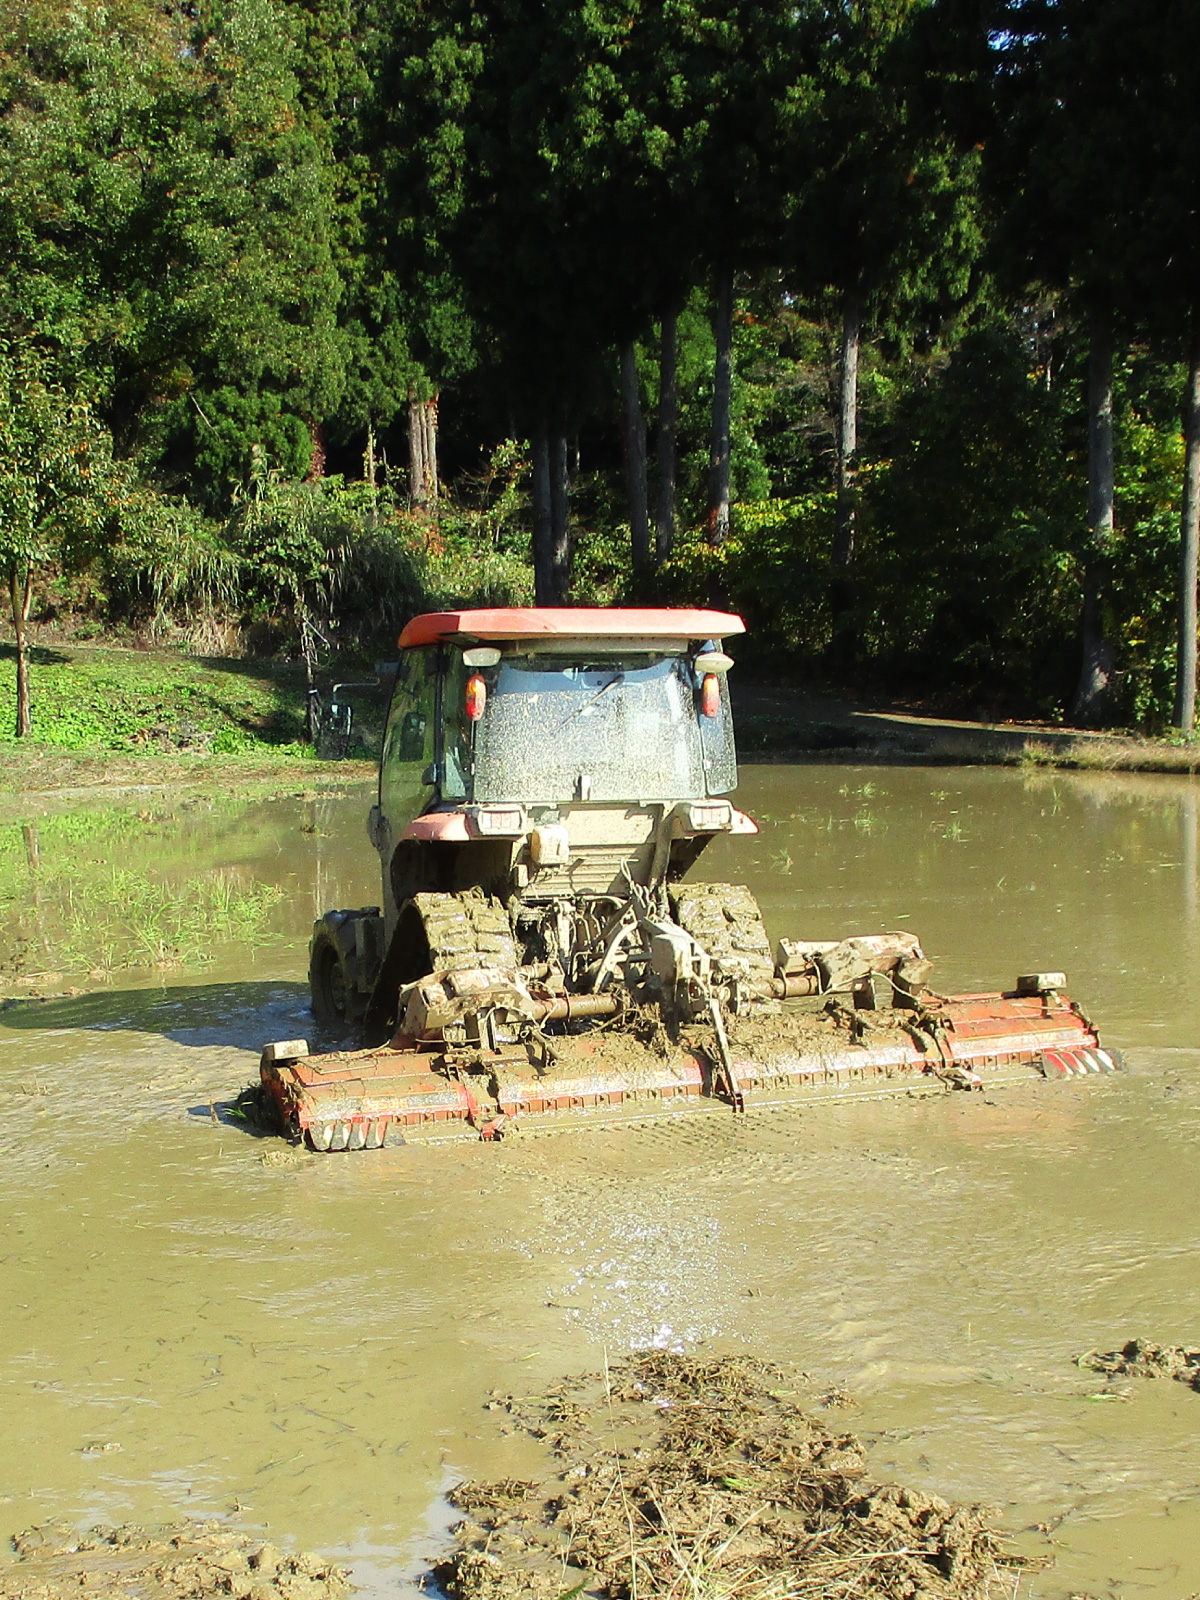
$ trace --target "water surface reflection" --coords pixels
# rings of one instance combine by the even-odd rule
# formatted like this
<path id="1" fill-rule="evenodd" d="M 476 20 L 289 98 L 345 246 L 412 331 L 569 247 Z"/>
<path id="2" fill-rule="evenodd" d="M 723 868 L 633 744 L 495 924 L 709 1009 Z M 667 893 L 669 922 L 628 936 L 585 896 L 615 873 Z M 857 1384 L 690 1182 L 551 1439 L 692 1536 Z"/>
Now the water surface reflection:
<path id="1" fill-rule="evenodd" d="M 116 975 L 110 988 L 0 1013 L 0 1135 L 8 1197 L 1 1228 L 0 1390 L 7 1446 L 0 1488 L 7 1531 L 50 1516 L 152 1522 L 185 1512 L 241 1515 L 279 1539 L 367 1552 L 378 1575 L 420 1532 L 447 1472 L 529 1472 L 532 1447 L 501 1435 L 481 1403 L 491 1386 L 522 1393 L 634 1342 L 750 1348 L 801 1364 L 820 1388 L 842 1383 L 858 1398 L 847 1422 L 873 1438 L 876 1469 L 945 1493 L 997 1502 L 1031 1548 L 1057 1563 L 1025 1581 L 1027 1593 L 1181 1597 L 1200 1586 L 1200 1398 L 1178 1385 L 1144 1385 L 1115 1401 L 1071 1357 L 1138 1333 L 1180 1343 L 1200 1338 L 1200 1293 L 1189 1209 L 1200 1137 L 1197 812 L 1194 783 L 1182 779 L 961 769 L 812 766 L 749 769 L 739 798 L 763 823 L 758 839 L 714 846 L 704 876 L 747 879 L 762 899 L 770 932 L 818 937 L 899 927 L 919 931 L 946 987 L 981 988 L 1037 968 L 1060 967 L 1132 1069 L 1120 1078 L 940 1099 L 668 1123 L 651 1130 L 293 1160 L 196 1110 L 229 1097 L 253 1075 L 260 1041 L 304 1031 L 304 942 L 314 909 L 378 899 L 363 831 L 366 791 L 338 802 L 290 801 L 161 818 L 151 847 L 181 875 L 233 860 L 247 877 L 285 890 L 257 947 L 224 945 L 203 968 Z M 40 859 L 71 844 L 42 829 Z M 137 829 L 123 829 L 120 850 L 137 856 Z"/>

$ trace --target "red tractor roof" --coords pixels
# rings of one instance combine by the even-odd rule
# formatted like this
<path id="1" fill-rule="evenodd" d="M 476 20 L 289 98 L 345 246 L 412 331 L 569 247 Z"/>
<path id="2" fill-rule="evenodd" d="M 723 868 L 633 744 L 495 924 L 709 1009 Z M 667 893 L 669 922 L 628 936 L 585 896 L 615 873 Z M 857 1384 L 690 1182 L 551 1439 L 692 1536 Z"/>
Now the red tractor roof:
<path id="1" fill-rule="evenodd" d="M 458 638 L 491 641 L 529 640 L 557 636 L 579 639 L 609 637 L 693 640 L 720 639 L 745 632 L 745 625 L 738 615 L 706 610 L 680 609 L 510 608 L 498 608 L 422 614 L 408 622 L 398 640 L 402 649 Z"/>

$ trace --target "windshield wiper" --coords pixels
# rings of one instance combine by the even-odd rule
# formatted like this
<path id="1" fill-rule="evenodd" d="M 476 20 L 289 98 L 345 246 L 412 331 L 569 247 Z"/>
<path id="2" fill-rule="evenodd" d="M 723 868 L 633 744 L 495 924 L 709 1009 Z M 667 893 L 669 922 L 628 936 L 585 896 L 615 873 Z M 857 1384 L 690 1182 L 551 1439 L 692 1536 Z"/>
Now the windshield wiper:
<path id="1" fill-rule="evenodd" d="M 573 720 L 596 703 L 598 699 L 616 684 L 623 682 L 625 673 L 618 673 L 614 678 L 604 685 L 584 703 L 572 711 L 559 726 L 559 730 L 568 725 Z"/>

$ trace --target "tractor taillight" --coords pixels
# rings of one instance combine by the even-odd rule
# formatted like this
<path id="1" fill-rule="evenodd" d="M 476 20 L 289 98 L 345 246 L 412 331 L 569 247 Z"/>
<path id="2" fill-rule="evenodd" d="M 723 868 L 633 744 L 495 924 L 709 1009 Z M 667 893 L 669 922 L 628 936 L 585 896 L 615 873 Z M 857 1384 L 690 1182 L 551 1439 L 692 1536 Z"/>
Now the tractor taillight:
<path id="1" fill-rule="evenodd" d="M 487 692 L 486 682 L 482 676 L 475 674 L 466 681 L 465 708 L 467 719 L 474 722 L 482 718 L 486 704 Z"/>
<path id="2" fill-rule="evenodd" d="M 702 712 L 705 717 L 712 718 L 719 714 L 720 706 L 720 678 L 718 674 L 708 673 L 703 676 L 702 687 Z"/>

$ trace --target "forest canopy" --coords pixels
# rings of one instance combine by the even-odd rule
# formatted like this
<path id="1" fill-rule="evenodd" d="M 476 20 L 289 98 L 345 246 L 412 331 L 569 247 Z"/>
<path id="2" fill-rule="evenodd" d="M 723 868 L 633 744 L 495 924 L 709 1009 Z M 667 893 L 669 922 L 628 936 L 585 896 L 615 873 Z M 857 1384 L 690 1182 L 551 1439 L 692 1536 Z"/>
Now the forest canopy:
<path id="1" fill-rule="evenodd" d="M 170 638 L 194 649 L 291 653 L 315 673 L 327 658 L 386 652 L 413 608 L 458 603 L 723 602 L 747 615 L 747 656 L 778 675 L 915 695 L 967 709 L 1192 732 L 1195 717 L 1197 538 L 1200 486 L 1200 12 L 1181 0 L 792 0 L 193 0 L 29 0 L 0 17 L 0 553 L 21 659 L 30 623 Z"/>

